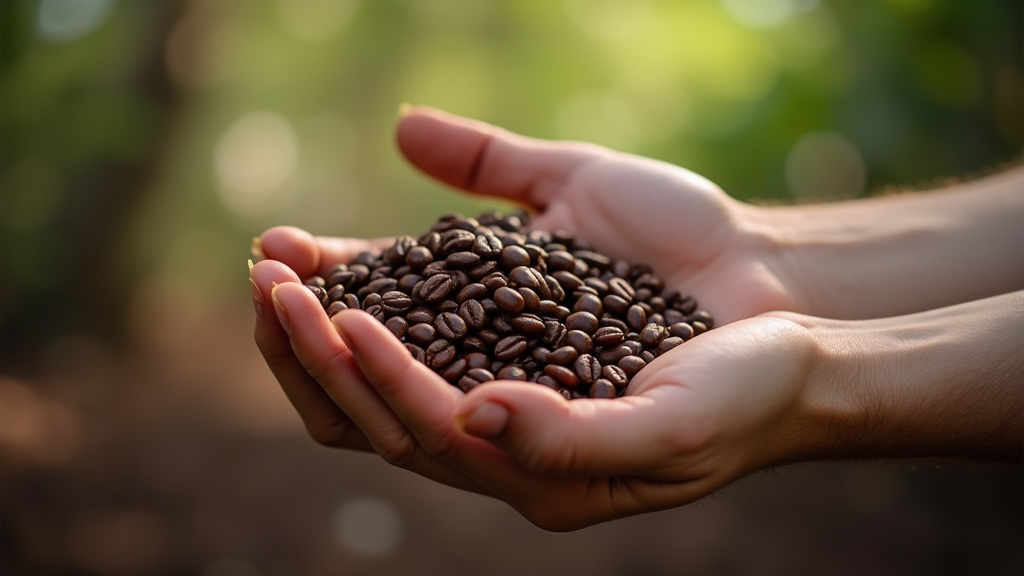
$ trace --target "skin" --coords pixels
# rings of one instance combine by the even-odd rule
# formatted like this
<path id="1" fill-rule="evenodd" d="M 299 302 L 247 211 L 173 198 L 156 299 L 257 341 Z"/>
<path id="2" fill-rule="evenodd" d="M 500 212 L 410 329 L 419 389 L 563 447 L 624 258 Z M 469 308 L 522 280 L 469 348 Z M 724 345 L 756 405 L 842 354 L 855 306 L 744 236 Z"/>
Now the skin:
<path id="1" fill-rule="evenodd" d="M 361 311 L 345 311 L 329 319 L 300 280 L 367 249 L 387 246 L 387 240 L 320 238 L 294 228 L 273 228 L 260 237 L 264 259 L 250 271 L 257 316 L 255 338 L 269 365 L 315 440 L 329 446 L 375 451 L 386 461 L 442 483 L 502 499 L 542 529 L 571 530 L 615 518 L 687 504 L 757 470 L 797 461 L 828 458 L 963 457 L 1020 462 L 1024 423 L 1024 350 L 1016 334 L 1024 320 L 1024 283 L 1019 224 L 1024 218 L 1024 173 L 1021 169 L 931 194 L 904 195 L 824 206 L 765 208 L 738 203 L 706 179 L 681 168 L 588 145 L 532 140 L 480 123 L 418 107 L 403 116 L 395 134 L 400 151 L 421 171 L 460 190 L 505 198 L 538 210 L 533 227 L 570 229 L 610 255 L 648 263 L 674 288 L 693 296 L 723 325 L 661 356 L 635 377 L 623 399 L 566 401 L 548 388 L 507 382 L 486 383 L 466 395 L 414 360 L 383 326 Z"/>

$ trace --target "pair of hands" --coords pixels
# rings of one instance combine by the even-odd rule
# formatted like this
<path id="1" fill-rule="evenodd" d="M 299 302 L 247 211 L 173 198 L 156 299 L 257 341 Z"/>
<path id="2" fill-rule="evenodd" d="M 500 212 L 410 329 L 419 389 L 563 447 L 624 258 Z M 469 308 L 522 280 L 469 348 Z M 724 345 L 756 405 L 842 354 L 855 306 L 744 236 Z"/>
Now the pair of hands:
<path id="1" fill-rule="evenodd" d="M 690 503 L 753 471 L 791 461 L 806 452 L 808 428 L 797 409 L 806 402 L 805 382 L 819 346 L 796 315 L 769 311 L 805 309 L 799 289 L 756 208 L 734 201 L 708 180 L 678 167 L 583 144 L 538 141 L 428 109 L 414 109 L 403 116 L 396 131 L 399 148 L 413 165 L 438 180 L 471 193 L 501 197 L 536 210 L 532 227 L 570 230 L 612 256 L 651 265 L 671 287 L 692 296 L 716 318 L 717 328 L 659 357 L 632 380 L 626 396 L 613 401 L 584 399 L 568 402 L 549 388 L 509 382 L 492 382 L 466 394 L 414 360 L 384 326 L 362 311 L 346 310 L 330 319 L 300 280 L 354 257 L 362 249 L 387 247 L 389 241 L 315 237 L 297 228 L 279 227 L 265 232 L 259 241 L 265 259 L 250 270 L 257 316 L 254 339 L 314 439 L 325 445 L 376 452 L 388 462 L 440 482 L 504 500 L 535 524 L 549 530 L 571 530 L 606 520 Z"/>

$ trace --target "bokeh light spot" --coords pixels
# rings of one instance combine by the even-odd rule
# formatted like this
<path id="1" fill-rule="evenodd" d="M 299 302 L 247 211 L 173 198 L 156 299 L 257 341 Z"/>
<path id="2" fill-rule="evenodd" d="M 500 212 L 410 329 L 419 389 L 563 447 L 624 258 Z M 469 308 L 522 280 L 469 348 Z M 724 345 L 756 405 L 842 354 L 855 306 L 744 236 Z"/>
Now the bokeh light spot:
<path id="1" fill-rule="evenodd" d="M 338 508 L 335 514 L 333 528 L 336 541 L 345 548 L 355 553 L 370 556 L 380 556 L 392 554 L 397 550 L 405 530 L 404 521 L 399 512 L 391 503 L 375 497 L 363 496 L 347 501 Z"/>
<path id="2" fill-rule="evenodd" d="M 863 192 L 866 181 L 866 171 L 864 161 L 856 146 L 841 134 L 829 132 L 815 132 L 803 135 L 789 152 L 786 163 L 786 180 L 792 194 L 796 199 L 819 201 L 855 197 Z"/>
<path id="3" fill-rule="evenodd" d="M 807 12 L 817 8 L 819 0 L 721 0 L 723 7 L 727 12 L 737 23 L 752 28 L 771 28 L 783 24 L 799 13 Z"/>
<path id="4" fill-rule="evenodd" d="M 612 40 L 637 36 L 649 28 L 653 21 L 654 5 L 650 0 L 632 0 L 625 2 L 614 0 L 566 0 L 566 7 L 573 22 L 586 33 L 596 38 L 604 40 Z"/>
<path id="5" fill-rule="evenodd" d="M 44 39 L 55 42 L 68 42 L 84 37 L 102 25 L 109 15 L 114 2 L 110 0 L 42 0 L 39 5 L 37 22 L 39 35 Z"/>
<path id="6" fill-rule="evenodd" d="M 280 207 L 287 198 L 285 184 L 297 165 L 299 154 L 297 140 L 291 124 L 279 113 L 262 111 L 248 114 L 239 119 L 222 135 L 215 152 L 215 165 L 221 199 L 227 207 L 242 217 L 258 217 L 269 213 Z"/>

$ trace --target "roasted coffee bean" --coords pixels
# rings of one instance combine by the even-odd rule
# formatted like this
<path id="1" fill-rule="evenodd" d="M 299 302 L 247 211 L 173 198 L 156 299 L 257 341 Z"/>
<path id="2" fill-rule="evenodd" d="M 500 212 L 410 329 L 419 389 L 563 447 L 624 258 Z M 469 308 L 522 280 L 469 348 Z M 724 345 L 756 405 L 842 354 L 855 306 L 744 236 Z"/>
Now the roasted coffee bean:
<path id="1" fill-rule="evenodd" d="M 465 358 L 458 358 L 441 371 L 440 375 L 446 380 L 450 382 L 455 382 L 464 375 L 467 369 L 467 362 Z"/>
<path id="2" fill-rule="evenodd" d="M 464 338 L 461 343 L 461 347 L 464 353 L 480 352 L 485 354 L 489 351 L 486 343 L 478 337 L 472 336 Z"/>
<path id="3" fill-rule="evenodd" d="M 422 280 L 422 276 L 414 273 L 406 273 L 397 281 L 396 289 L 407 294 L 411 294 L 416 284 Z"/>
<path id="4" fill-rule="evenodd" d="M 330 301 L 327 291 L 321 286 L 313 284 L 305 284 L 306 288 L 310 290 L 321 304 L 321 306 L 325 307 L 329 305 Z"/>
<path id="5" fill-rule="evenodd" d="M 442 368 L 453 362 L 456 357 L 457 352 L 455 347 L 451 342 L 442 339 L 432 342 L 426 349 L 426 364 L 430 367 L 435 369 Z"/>
<path id="6" fill-rule="evenodd" d="M 399 265 L 404 262 L 409 250 L 417 245 L 416 240 L 409 236 L 401 236 L 395 240 L 394 244 L 383 253 L 385 258 L 391 265 Z"/>
<path id="7" fill-rule="evenodd" d="M 552 351 L 547 357 L 547 362 L 551 364 L 564 365 L 568 365 L 575 361 L 579 354 L 577 350 L 571 346 L 562 346 Z"/>
<path id="8" fill-rule="evenodd" d="M 379 315 L 384 315 L 385 313 L 382 308 L 380 304 L 373 304 L 368 306 L 364 305 L 363 310 L 368 314 L 375 317 Z"/>
<path id="9" fill-rule="evenodd" d="M 601 376 L 602 366 L 598 359 L 588 354 L 582 354 L 574 361 L 574 371 L 580 381 L 587 383 L 592 383 Z"/>
<path id="10" fill-rule="evenodd" d="M 648 316 L 648 324 L 655 324 L 662 327 L 666 327 L 666 324 L 664 318 L 660 313 L 654 313 Z"/>
<path id="11" fill-rule="evenodd" d="M 639 355 L 643 351 L 643 347 L 641 343 L 637 340 L 633 339 L 627 339 L 622 345 L 629 349 L 632 355 Z M 632 333 L 626 337 L 629 338 L 632 336 L 637 336 L 633 333 Z"/>
<path id="12" fill-rule="evenodd" d="M 603 365 L 615 365 L 620 359 L 633 354 L 629 347 L 624 344 L 617 346 L 603 349 L 597 353 L 597 357 Z"/>
<path id="13" fill-rule="evenodd" d="M 474 368 L 467 371 L 458 381 L 458 385 L 463 391 L 467 392 L 483 383 L 494 380 L 494 375 L 488 370 L 481 368 Z"/>
<path id="14" fill-rule="evenodd" d="M 679 337 L 671 336 L 664 339 L 659 343 L 655 353 L 656 355 L 660 355 L 684 343 L 684 340 Z"/>
<path id="15" fill-rule="evenodd" d="M 435 331 L 440 336 L 446 339 L 455 341 L 464 337 L 467 332 L 467 324 L 459 315 L 453 312 L 443 312 L 436 317 L 434 324 Z"/>
<path id="16" fill-rule="evenodd" d="M 593 341 L 601 346 L 613 346 L 619 344 L 625 340 L 625 332 L 620 328 L 612 326 L 604 326 L 598 328 L 593 335 Z"/>
<path id="17" fill-rule="evenodd" d="M 565 297 L 565 291 L 561 286 L 557 279 L 549 275 L 544 276 L 545 287 L 541 289 L 538 293 L 542 300 L 553 300 L 556 304 L 562 302 Z"/>
<path id="18" fill-rule="evenodd" d="M 673 323 L 669 328 L 669 334 L 674 337 L 679 337 L 684 341 L 688 340 L 694 336 L 694 330 L 692 326 L 684 322 Z"/>
<path id="19" fill-rule="evenodd" d="M 501 287 L 509 285 L 509 280 L 507 276 L 500 272 L 494 272 L 482 278 L 480 282 L 492 292 L 494 292 Z"/>
<path id="20" fill-rule="evenodd" d="M 346 293 L 343 297 L 341 301 L 349 308 L 356 309 L 360 309 L 361 307 L 359 299 L 357 295 L 352 293 Z"/>
<path id="21" fill-rule="evenodd" d="M 524 313 L 516 316 L 512 319 L 512 324 L 515 329 L 524 334 L 531 336 L 536 336 L 544 333 L 545 329 L 545 323 L 535 314 Z"/>
<path id="22" fill-rule="evenodd" d="M 512 313 L 516 313 L 523 309 L 525 305 L 525 300 L 521 294 L 515 289 L 506 286 L 498 288 L 494 293 L 493 298 L 499 308 L 506 312 Z"/>
<path id="23" fill-rule="evenodd" d="M 345 293 L 345 287 L 340 284 L 336 284 L 327 289 L 327 295 L 329 302 L 332 302 L 340 300 L 344 297 Z"/>
<path id="24" fill-rule="evenodd" d="M 434 326 L 428 323 L 422 323 L 409 326 L 406 336 L 409 341 L 423 346 L 427 346 L 433 342 L 436 338 L 436 332 Z"/>
<path id="25" fill-rule="evenodd" d="M 526 312 L 534 313 L 538 311 L 541 301 L 536 292 L 529 288 L 521 287 L 517 290 L 523 298 L 524 305 L 522 310 Z"/>
<path id="26" fill-rule="evenodd" d="M 485 328 L 485 329 L 478 331 L 478 337 L 487 344 L 488 347 L 493 348 L 499 340 L 503 337 L 494 330 Z"/>
<path id="27" fill-rule="evenodd" d="M 498 270 L 498 265 L 496 261 L 492 260 L 485 260 L 469 269 L 468 274 L 471 279 L 475 280 L 479 280 Z"/>
<path id="28" fill-rule="evenodd" d="M 343 302 L 339 300 L 330 303 L 326 310 L 328 317 L 332 317 L 341 311 L 348 308 Z"/>
<path id="29" fill-rule="evenodd" d="M 610 382 L 604 379 L 597 379 L 592 385 L 588 393 L 588 398 L 601 398 L 610 399 L 616 397 L 616 390 Z"/>
<path id="30" fill-rule="evenodd" d="M 546 287 L 543 275 L 535 269 L 524 266 L 519 266 L 511 269 L 509 273 L 509 278 L 513 286 L 530 288 L 538 291 L 542 286 Z"/>
<path id="31" fill-rule="evenodd" d="M 637 374 L 641 369 L 645 367 L 647 363 L 639 356 L 630 355 L 622 358 L 615 364 L 624 371 L 627 377 L 631 378 Z"/>
<path id="32" fill-rule="evenodd" d="M 571 330 L 580 330 L 588 334 L 592 334 L 597 330 L 599 322 L 598 318 L 594 314 L 584 311 L 571 313 L 565 320 L 566 329 Z"/>
<path id="33" fill-rule="evenodd" d="M 476 237 L 473 233 L 466 230 L 458 229 L 446 230 L 441 235 L 441 252 L 446 255 L 456 252 L 470 250 L 475 242 Z"/>
<path id="34" fill-rule="evenodd" d="M 527 381 L 527 372 L 522 367 L 512 364 L 504 367 L 496 373 L 496 379 L 507 380 L 512 380 Z"/>
<path id="35" fill-rule="evenodd" d="M 607 294 L 602 300 L 603 307 L 606 312 L 617 315 L 623 315 L 630 306 L 629 301 L 615 294 Z"/>
<path id="36" fill-rule="evenodd" d="M 476 300 L 467 300 L 459 306 L 458 314 L 463 320 L 469 328 L 476 330 L 483 328 L 488 321 L 488 317 L 481 303 Z"/>
<path id="37" fill-rule="evenodd" d="M 426 364 L 426 357 L 424 349 L 417 345 L 410 343 L 404 343 L 405 347 L 415 360 L 423 364 Z"/>
<path id="38" fill-rule="evenodd" d="M 548 357 L 552 351 L 550 349 L 543 347 L 536 347 L 532 352 L 532 358 L 542 365 L 548 363 Z"/>
<path id="39" fill-rule="evenodd" d="M 685 320 L 685 315 L 681 312 L 672 308 L 668 308 L 662 313 L 665 319 L 666 325 L 670 327 L 678 323 L 683 323 Z"/>
<path id="40" fill-rule="evenodd" d="M 620 277 L 613 277 L 608 281 L 609 293 L 620 298 L 628 303 L 632 302 L 635 296 L 634 288 L 630 285 L 628 281 Z M 605 302 L 606 307 L 609 305 Z"/>
<path id="41" fill-rule="evenodd" d="M 422 275 L 427 278 L 440 274 L 449 272 L 447 265 L 447 263 L 443 260 L 432 262 L 423 268 Z"/>
<path id="42" fill-rule="evenodd" d="M 588 312 L 599 318 L 604 314 L 604 308 L 600 298 L 594 294 L 583 294 L 578 296 L 578 298 L 573 308 L 573 312 L 580 312 L 581 311 Z"/>
<path id="43" fill-rule="evenodd" d="M 640 331 L 639 340 L 642 345 L 647 348 L 654 348 L 666 337 L 667 333 L 664 328 L 653 323 L 649 323 Z"/>
<path id="44" fill-rule="evenodd" d="M 692 314 L 696 309 L 697 304 L 695 299 L 690 296 L 685 296 L 675 303 L 673 304 L 673 308 L 685 314 Z"/>
<path id="45" fill-rule="evenodd" d="M 305 280 L 304 284 L 308 286 L 315 286 L 326 289 L 327 286 L 326 281 L 323 277 L 316 275 L 310 277 Z"/>
<path id="46" fill-rule="evenodd" d="M 457 294 L 456 301 L 461 304 L 470 299 L 479 300 L 490 295 L 490 292 L 487 287 L 480 283 L 470 283 L 462 288 Z"/>
<path id="47" fill-rule="evenodd" d="M 614 364 L 610 364 L 602 366 L 602 377 L 608 381 L 617 389 L 622 389 L 626 387 L 629 381 L 629 378 L 623 369 Z"/>
<path id="48" fill-rule="evenodd" d="M 452 289 L 453 285 L 452 277 L 444 273 L 440 273 L 428 278 L 422 286 L 420 290 L 420 297 L 425 301 L 429 303 L 435 303 L 444 300 Z"/>
<path id="49" fill-rule="evenodd" d="M 571 330 L 566 333 L 565 344 L 573 347 L 581 354 L 586 354 L 592 351 L 593 347 L 593 342 L 590 336 L 586 333 L 580 330 Z"/>
<path id="50" fill-rule="evenodd" d="M 712 318 L 709 313 L 703 310 L 697 310 L 688 316 L 687 321 L 698 321 L 705 325 L 706 329 L 711 329 L 713 326 L 713 322 Z"/>
<path id="51" fill-rule="evenodd" d="M 639 356 L 644 362 L 648 364 L 654 360 L 656 356 L 653 351 L 647 350 L 643 350 Z"/>
<path id="52" fill-rule="evenodd" d="M 560 347 L 564 343 L 568 331 L 565 324 L 557 320 L 547 320 L 543 323 L 546 327 L 540 341 L 552 348 Z"/>
<path id="53" fill-rule="evenodd" d="M 559 391 L 563 389 L 557 380 L 548 375 L 541 372 L 536 379 L 536 383 L 547 387 L 553 389 L 551 390 Z M 565 397 L 568 399 L 568 396 Z"/>
<path id="54" fill-rule="evenodd" d="M 397 285 L 397 280 L 393 278 L 385 277 L 383 278 L 379 278 L 368 283 L 367 286 L 371 292 L 383 295 L 385 292 L 394 291 Z"/>
<path id="55" fill-rule="evenodd" d="M 421 308 L 417 308 L 412 310 L 405 316 L 410 325 L 425 323 L 433 323 L 435 318 L 435 314 L 429 310 Z"/>
<path id="56" fill-rule="evenodd" d="M 618 318 L 610 317 L 607 314 L 600 320 L 599 325 L 601 327 L 615 327 L 622 331 L 624 335 L 629 332 L 629 328 L 627 324 Z"/>
<path id="57" fill-rule="evenodd" d="M 554 364 L 548 364 L 544 369 L 545 374 L 555 379 L 561 386 L 566 387 L 573 388 L 578 385 L 579 380 L 575 372 L 571 369 L 565 366 Z"/>
<path id="58" fill-rule="evenodd" d="M 489 356 L 483 353 L 470 353 L 465 356 L 467 363 L 467 367 L 471 369 L 474 368 L 488 368 L 492 362 Z"/>
<path id="59" fill-rule="evenodd" d="M 413 305 L 411 298 L 405 293 L 396 290 L 383 293 L 380 299 L 380 304 L 386 313 L 393 315 L 399 314 L 411 308 Z"/>
<path id="60" fill-rule="evenodd" d="M 485 259 L 496 259 L 501 255 L 503 248 L 501 240 L 493 235 L 480 234 L 476 238 L 472 247 L 472 252 Z"/>
<path id="61" fill-rule="evenodd" d="M 647 314 L 641 306 L 635 304 L 630 306 L 626 312 L 626 321 L 630 329 L 635 332 L 640 332 L 647 324 Z"/>
<path id="62" fill-rule="evenodd" d="M 453 300 L 443 300 L 440 304 L 436 305 L 436 309 L 440 312 L 458 312 L 459 304 Z"/>
<path id="63" fill-rule="evenodd" d="M 405 257 L 405 262 L 410 266 L 413 271 L 422 271 L 428 265 L 434 261 L 433 253 L 425 246 L 416 246 L 409 249 Z"/>
<path id="64" fill-rule="evenodd" d="M 552 318 L 555 316 L 558 306 L 553 300 L 540 300 L 537 311 L 537 314 L 545 318 Z"/>
<path id="65" fill-rule="evenodd" d="M 355 275 L 352 281 L 352 285 L 364 285 L 370 275 L 370 269 L 367 265 L 359 263 L 354 263 L 349 265 L 349 271 Z M 351 288 L 347 284 L 345 288 Z"/>
<path id="66" fill-rule="evenodd" d="M 665 300 L 660 296 L 654 296 L 648 300 L 648 302 L 656 314 L 661 314 L 667 309 L 667 305 Z"/>
<path id="67" fill-rule="evenodd" d="M 396 337 L 400 339 L 404 338 L 408 330 L 408 322 L 403 318 L 398 316 L 394 316 L 386 320 L 385 325 Z"/>
<path id="68" fill-rule="evenodd" d="M 508 362 L 514 360 L 526 352 L 528 346 L 526 338 L 520 335 L 512 335 L 501 339 L 495 345 L 494 356 L 500 360 Z"/>
<path id="69" fill-rule="evenodd" d="M 612 264 L 612 260 L 608 257 L 602 254 L 586 249 L 573 251 L 573 256 L 578 260 L 586 262 L 589 266 L 603 269 L 608 267 Z M 585 245 L 578 241 L 576 243 L 577 246 Z"/>
<path id="70" fill-rule="evenodd" d="M 499 259 L 500 265 L 507 270 L 511 270 L 517 267 L 527 266 L 532 262 L 529 253 L 521 246 L 513 245 L 511 246 L 506 246 L 501 250 L 501 254 Z"/>
<path id="71" fill-rule="evenodd" d="M 472 267 L 480 263 L 481 259 L 479 255 L 469 251 L 462 251 L 449 254 L 445 260 L 446 266 L 450 269 L 463 269 Z"/>
<path id="72" fill-rule="evenodd" d="M 512 318 L 505 314 L 495 314 L 491 319 L 491 325 L 495 331 L 503 335 L 507 335 L 512 333 L 516 330 L 512 324 Z"/>
<path id="73" fill-rule="evenodd" d="M 583 281 L 577 276 L 569 271 L 561 270 L 553 273 L 552 277 L 556 279 L 561 287 L 565 292 L 570 293 L 578 289 L 584 285 Z"/>
<path id="74" fill-rule="evenodd" d="M 704 333 L 708 330 L 707 326 L 703 322 L 695 321 L 690 324 L 694 331 L 694 336 Z"/>
<path id="75" fill-rule="evenodd" d="M 567 251 L 563 249 L 548 250 L 548 268 L 552 271 L 567 271 L 572 269 L 574 264 L 575 258 Z"/>

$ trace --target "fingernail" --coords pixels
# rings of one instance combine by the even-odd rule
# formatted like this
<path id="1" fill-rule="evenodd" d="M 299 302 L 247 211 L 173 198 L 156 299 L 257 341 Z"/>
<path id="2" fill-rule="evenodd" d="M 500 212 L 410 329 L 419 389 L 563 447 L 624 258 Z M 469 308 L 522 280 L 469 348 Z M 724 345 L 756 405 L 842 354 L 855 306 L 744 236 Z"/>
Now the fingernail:
<path id="1" fill-rule="evenodd" d="M 468 434 L 485 439 L 493 439 L 502 435 L 508 422 L 510 414 L 504 406 L 490 402 L 484 402 L 473 409 L 462 418 L 460 423 L 462 430 Z"/>
<path id="2" fill-rule="evenodd" d="M 408 115 L 411 111 L 413 107 L 410 103 L 406 102 L 402 102 L 399 106 L 398 111 L 399 118 L 403 118 Z"/>
<path id="3" fill-rule="evenodd" d="M 260 237 L 253 237 L 251 243 L 250 247 L 250 251 L 252 255 L 259 258 L 263 258 L 264 256 L 262 249 Z"/>
<path id="4" fill-rule="evenodd" d="M 282 327 L 289 336 L 291 335 L 291 325 L 286 311 L 277 296 L 276 291 L 279 286 L 275 285 L 271 293 L 272 299 L 278 320 Z"/>
<path id="5" fill-rule="evenodd" d="M 256 316 L 258 321 L 262 322 L 264 315 L 264 300 L 258 286 L 250 276 L 250 280 L 252 291 L 252 297 Z"/>

